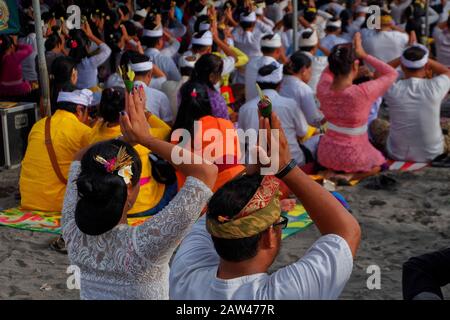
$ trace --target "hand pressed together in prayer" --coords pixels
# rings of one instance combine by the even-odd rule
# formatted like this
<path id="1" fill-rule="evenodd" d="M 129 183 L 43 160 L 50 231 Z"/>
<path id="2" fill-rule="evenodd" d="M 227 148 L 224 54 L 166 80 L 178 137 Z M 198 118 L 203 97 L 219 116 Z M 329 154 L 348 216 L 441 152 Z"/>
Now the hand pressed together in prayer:
<path id="1" fill-rule="evenodd" d="M 367 56 L 367 54 L 364 49 L 362 45 L 361 35 L 358 31 L 357 33 L 355 33 L 353 40 L 353 44 L 356 57 L 359 59 L 365 59 Z"/>
<path id="2" fill-rule="evenodd" d="M 126 95 L 126 101 L 125 112 L 121 112 L 120 119 L 120 125 L 124 140 L 131 144 L 143 144 L 150 135 L 149 132 L 149 126 L 146 115 L 145 106 L 146 96 L 142 86 L 138 88 L 134 88 L 132 92 Z"/>

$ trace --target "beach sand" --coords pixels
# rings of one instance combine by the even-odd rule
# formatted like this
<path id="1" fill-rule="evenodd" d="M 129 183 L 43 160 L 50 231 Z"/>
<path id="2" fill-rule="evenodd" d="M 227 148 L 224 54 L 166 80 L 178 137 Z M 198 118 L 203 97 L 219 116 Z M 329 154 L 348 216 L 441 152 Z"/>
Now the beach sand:
<path id="1" fill-rule="evenodd" d="M 398 180 L 394 190 L 370 190 L 364 186 L 369 182 L 365 181 L 354 187 L 343 187 L 338 189 L 349 201 L 353 213 L 362 226 L 362 241 L 354 265 L 353 273 L 340 299 L 402 299 L 402 264 L 410 257 L 450 246 L 450 170 L 444 169 L 428 168 L 414 173 L 389 173 Z M 54 236 L 45 234 L 0 227 L 0 299 L 79 299 L 79 291 L 67 289 L 66 283 L 68 275 L 66 271 L 69 264 L 67 256 L 50 250 L 47 245 Z M 275 270 L 300 258 L 314 241 L 320 236 L 315 226 L 311 226 L 309 229 L 283 241 L 281 252 L 271 270 Z M 15 206 L 18 202 L 15 197 L 17 193 L 18 170 L 0 171 L 0 209 Z M 381 289 L 368 290 L 366 283 L 369 276 L 366 271 L 370 265 L 378 265 L 381 272 Z M 444 289 L 444 295 L 450 299 L 450 286 Z"/>

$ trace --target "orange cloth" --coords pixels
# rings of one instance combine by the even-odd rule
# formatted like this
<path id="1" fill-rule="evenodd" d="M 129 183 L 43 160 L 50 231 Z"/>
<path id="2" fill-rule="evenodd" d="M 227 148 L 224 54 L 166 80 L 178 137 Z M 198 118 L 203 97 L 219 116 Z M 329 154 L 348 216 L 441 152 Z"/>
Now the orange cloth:
<path id="1" fill-rule="evenodd" d="M 237 133 L 232 122 L 228 120 L 211 116 L 206 116 L 198 120 L 202 123 L 198 133 L 202 138 L 202 153 L 203 157 L 215 163 L 219 169 L 217 180 L 212 190 L 214 193 L 227 182 L 231 180 L 245 170 L 245 166 L 236 164 L 240 157 L 240 147 Z M 205 136 L 205 132 L 212 129 L 217 129 L 216 133 L 221 135 L 224 138 L 217 141 L 214 139 L 210 139 Z M 178 185 L 179 190 L 183 186 L 186 178 L 182 173 L 177 171 Z M 227 164 L 224 159 L 226 156 L 229 160 L 234 159 L 234 164 Z M 210 131 L 214 137 L 213 131 Z"/>
<path id="2" fill-rule="evenodd" d="M 61 212 L 62 208 L 66 185 L 61 182 L 54 171 L 45 145 L 45 123 L 46 117 L 37 122 L 33 127 L 28 138 L 28 145 L 22 165 L 19 184 L 21 196 L 21 207 L 24 209 L 57 212 Z M 70 165 L 73 160 L 75 154 L 81 149 L 89 145 L 89 137 L 91 130 L 88 126 L 80 122 L 74 114 L 63 110 L 57 110 L 52 117 L 51 124 L 51 138 L 59 166 L 64 177 L 67 179 Z"/>

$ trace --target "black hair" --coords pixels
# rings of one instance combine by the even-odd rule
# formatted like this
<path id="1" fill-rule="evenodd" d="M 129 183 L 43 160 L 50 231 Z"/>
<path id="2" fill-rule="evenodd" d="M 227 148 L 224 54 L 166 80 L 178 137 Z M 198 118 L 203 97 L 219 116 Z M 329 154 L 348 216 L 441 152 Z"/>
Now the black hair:
<path id="1" fill-rule="evenodd" d="M 181 99 L 178 110 L 177 116 L 173 125 L 172 132 L 178 129 L 186 129 L 193 135 L 193 130 L 194 122 L 205 116 L 212 115 L 212 108 L 210 103 L 207 85 L 203 83 L 189 80 L 180 89 L 180 95 Z M 195 89 L 195 95 L 193 93 Z"/>
<path id="2" fill-rule="evenodd" d="M 121 56 L 119 65 L 121 66 L 125 66 L 126 67 L 130 64 L 131 60 L 132 57 L 138 53 L 132 50 L 126 50 Z"/>
<path id="3" fill-rule="evenodd" d="M 313 35 L 314 31 L 305 31 L 301 33 L 300 37 L 303 39 L 308 39 Z M 314 46 L 303 46 L 299 48 L 302 51 L 310 52 L 311 51 L 316 47 Z"/>
<path id="4" fill-rule="evenodd" d="M 261 76 L 266 76 L 270 74 L 277 69 L 277 65 L 276 67 L 274 64 L 269 64 L 271 65 L 266 65 L 262 67 L 258 70 L 258 74 Z M 281 81 L 277 83 L 267 82 L 258 82 L 258 84 L 262 90 L 269 89 L 271 89 L 276 90 L 279 86 L 281 82 Z"/>
<path id="5" fill-rule="evenodd" d="M 137 26 L 136 28 L 135 24 L 130 21 L 126 21 L 122 23 L 125 27 L 127 32 L 130 37 L 136 36 L 138 33 Z"/>
<path id="6" fill-rule="evenodd" d="M 243 175 L 228 182 L 223 186 L 213 195 L 208 204 L 207 219 L 212 219 L 217 220 L 219 216 L 227 216 L 231 218 L 235 216 L 244 208 L 254 195 L 260 185 L 263 177 L 259 175 Z M 250 237 L 239 239 L 223 239 L 212 236 L 214 246 L 219 256 L 226 261 L 235 262 L 241 262 L 252 258 L 256 256 L 258 252 L 258 247 L 263 231 L 257 235 Z"/>
<path id="7" fill-rule="evenodd" d="M 112 123 L 119 123 L 120 112 L 125 109 L 125 90 L 120 87 L 114 87 L 112 88 L 108 88 L 103 90 L 101 99 L 99 107 L 99 113 L 105 122 Z"/>
<path id="8" fill-rule="evenodd" d="M 134 64 L 151 61 L 150 60 L 149 57 L 146 56 L 146 55 L 138 53 L 134 53 L 129 56 L 130 60 L 131 63 Z M 147 70 L 149 71 L 135 72 L 136 77 L 137 76 L 146 76 L 152 70 Z"/>
<path id="9" fill-rule="evenodd" d="M 14 44 L 12 39 L 9 35 L 3 34 L 1 35 L 0 36 L 0 62 L 1 64 L 4 55 L 7 50 Z"/>
<path id="10" fill-rule="evenodd" d="M 205 84 L 212 89 L 214 88 L 214 83 L 211 83 L 210 78 L 210 74 L 214 74 L 218 76 L 221 76 L 223 69 L 223 60 L 215 54 L 203 54 L 198 60 L 195 65 L 194 71 L 191 78 L 193 81 L 197 81 Z"/>
<path id="11" fill-rule="evenodd" d="M 200 32 L 200 24 L 205 23 L 209 24 L 211 23 L 209 17 L 206 15 L 200 15 L 196 20 L 194 26 L 194 32 Z"/>
<path id="12" fill-rule="evenodd" d="M 296 74 L 301 70 L 304 68 L 308 68 L 312 65 L 312 61 L 311 60 L 306 54 L 301 51 L 296 51 L 295 53 L 291 55 L 289 61 L 285 66 L 284 64 L 283 73 L 287 75 L 292 75 Z"/>
<path id="13" fill-rule="evenodd" d="M 329 56 L 328 57 L 329 68 L 332 73 L 336 76 L 343 75 L 347 75 L 351 72 L 353 63 L 357 59 L 352 45 L 350 44 L 340 44 L 342 45 L 337 45 L 333 47 Z"/>
<path id="14" fill-rule="evenodd" d="M 124 16 L 125 16 L 130 13 L 130 11 L 126 5 L 119 5 L 117 9 L 118 11 L 120 10 L 123 15 Z"/>
<path id="15" fill-rule="evenodd" d="M 293 18 L 293 14 L 291 13 L 287 13 L 289 14 L 285 14 L 283 18 L 283 24 L 285 32 L 287 30 L 293 29 L 293 23 L 292 25 Z"/>
<path id="16" fill-rule="evenodd" d="M 265 47 L 261 46 L 261 52 L 265 55 L 273 54 L 278 48 L 269 47 Z M 274 34 L 265 34 L 261 39 L 261 41 L 266 40 L 272 40 L 272 38 L 276 35 Z"/>
<path id="17" fill-rule="evenodd" d="M 131 166 L 132 174 L 131 183 L 133 187 L 138 183 L 140 178 L 142 167 L 140 159 L 137 153 L 132 146 L 127 143 L 120 140 L 109 140 L 95 144 L 88 149 L 81 161 L 81 172 L 76 182 L 80 199 L 78 201 L 75 212 L 75 221 L 79 229 L 84 233 L 90 235 L 100 235 L 111 230 L 120 222 L 127 199 L 127 186 L 123 178 L 119 176 L 117 172 L 108 172 L 103 165 L 95 160 L 96 155 L 108 160 L 117 157 L 118 152 L 121 147 L 125 148 L 127 154 L 131 157 L 133 162 Z"/>
<path id="18" fill-rule="evenodd" d="M 307 22 L 311 23 L 315 20 L 317 16 L 317 12 L 314 10 L 312 10 L 311 8 L 306 10 L 303 17 L 304 17 Z"/>
<path id="19" fill-rule="evenodd" d="M 88 52 L 87 47 L 89 42 L 87 37 L 84 31 L 79 29 L 72 29 L 69 33 L 68 47 L 70 48 L 69 56 L 73 58 L 77 65 L 85 58 L 88 57 Z"/>
<path id="20" fill-rule="evenodd" d="M 51 99 L 52 113 L 57 109 L 57 98 L 60 91 L 66 91 L 72 86 L 71 81 L 73 71 L 76 69 L 76 64 L 74 60 L 70 57 L 65 56 L 61 56 L 56 58 L 50 67 L 51 81 Z"/>
<path id="21" fill-rule="evenodd" d="M 46 51 L 50 51 L 54 49 L 58 46 L 62 44 L 62 40 L 58 33 L 53 33 L 46 39 L 45 44 L 45 49 Z"/>
<path id="22" fill-rule="evenodd" d="M 342 22 L 342 28 L 341 26 L 342 32 L 347 32 L 347 28 L 348 28 L 350 24 L 350 20 L 352 19 L 352 14 L 351 10 L 347 9 L 344 10 L 343 9 L 339 16 Z"/>
<path id="23" fill-rule="evenodd" d="M 418 61 L 422 59 L 426 54 L 426 53 L 422 48 L 418 47 L 411 47 L 407 49 L 406 49 L 403 54 L 403 57 L 410 61 Z M 411 72 L 414 72 L 422 69 L 424 68 L 408 68 L 403 66 L 405 69 Z"/>

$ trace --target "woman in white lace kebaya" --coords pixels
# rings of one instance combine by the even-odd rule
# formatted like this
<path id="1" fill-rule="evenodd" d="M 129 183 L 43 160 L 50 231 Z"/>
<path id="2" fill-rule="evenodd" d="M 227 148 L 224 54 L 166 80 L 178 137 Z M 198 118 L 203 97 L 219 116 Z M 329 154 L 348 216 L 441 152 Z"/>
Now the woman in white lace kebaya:
<path id="1" fill-rule="evenodd" d="M 62 221 L 63 235 L 67 245 L 70 262 L 81 270 L 80 295 L 82 299 L 169 299 L 169 261 L 175 249 L 197 219 L 212 194 L 211 189 L 215 182 L 218 168 L 201 160 L 201 164 L 182 164 L 175 167 L 188 177 L 184 186 L 173 200 L 156 216 L 136 227 L 132 227 L 127 224 L 127 212 L 133 205 L 139 191 L 139 180 L 141 165 L 138 155 L 129 144 L 120 140 L 111 140 L 91 146 L 88 150 L 80 151 L 71 166 L 64 205 Z M 136 90 L 130 95 L 127 111 L 121 115 L 121 126 L 124 140 L 132 144 L 137 143 L 143 145 L 166 159 L 170 159 L 172 154 L 179 154 L 192 160 L 194 156 L 178 147 L 149 136 L 149 129 L 144 112 L 145 96 L 142 89 Z"/>

